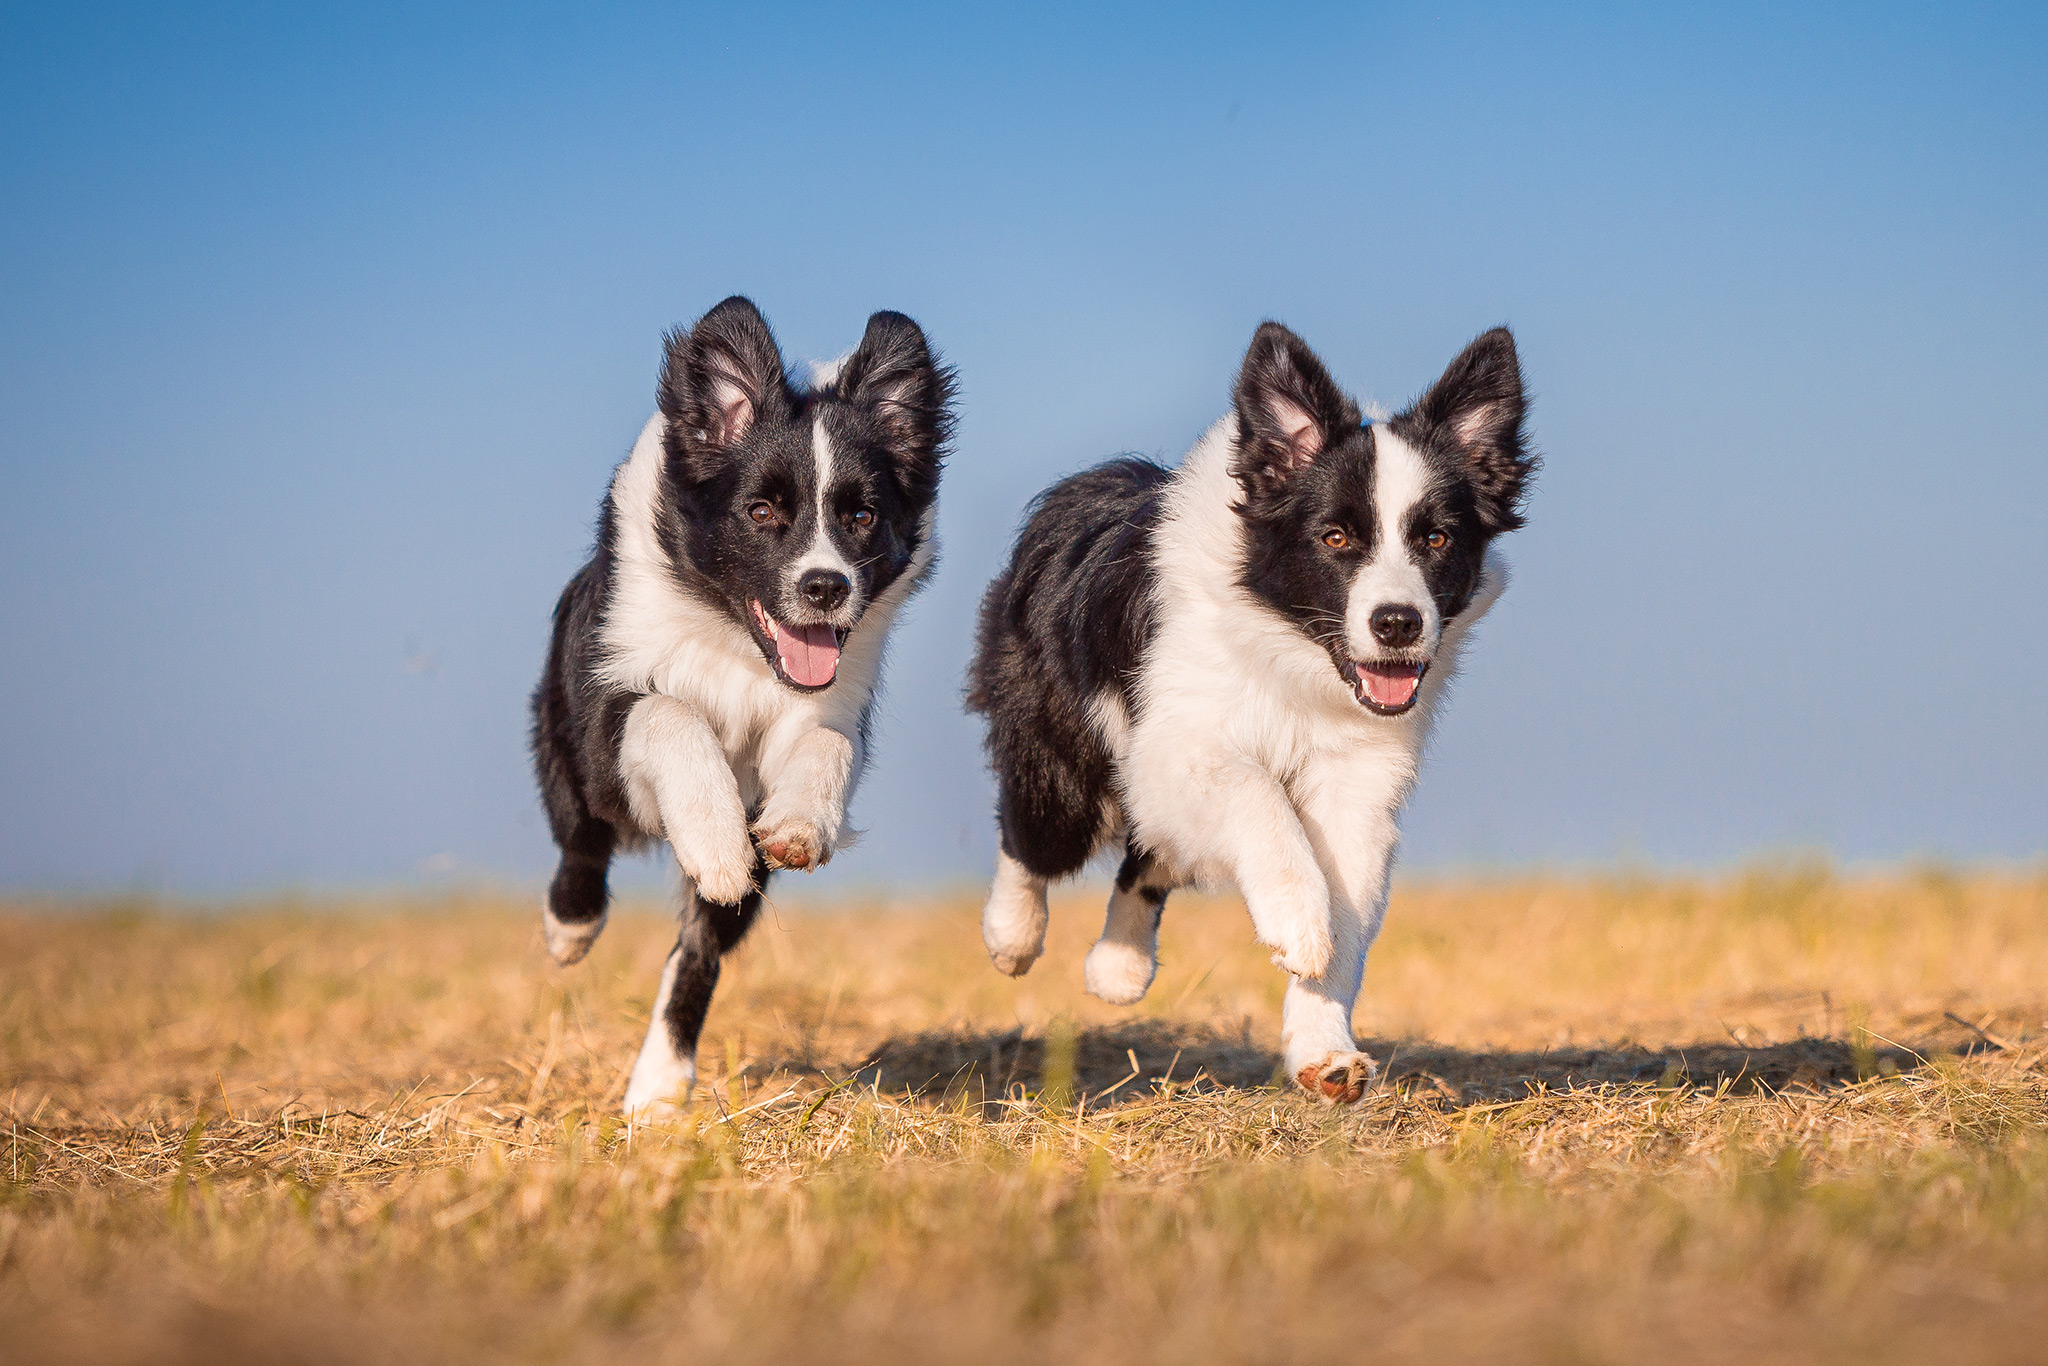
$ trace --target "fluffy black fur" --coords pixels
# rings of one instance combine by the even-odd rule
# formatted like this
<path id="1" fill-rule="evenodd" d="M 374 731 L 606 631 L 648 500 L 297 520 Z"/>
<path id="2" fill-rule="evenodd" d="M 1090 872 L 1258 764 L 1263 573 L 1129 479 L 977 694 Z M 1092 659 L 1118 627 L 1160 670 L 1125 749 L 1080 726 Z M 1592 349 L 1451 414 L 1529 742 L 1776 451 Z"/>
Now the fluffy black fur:
<path id="1" fill-rule="evenodd" d="M 987 747 L 999 780 L 998 817 L 1004 849 L 1028 867 L 1049 877 L 1075 873 L 1099 844 L 1107 803 L 1112 797 L 1112 757 L 1085 715 L 1091 700 L 1108 690 L 1134 710 L 1136 672 L 1152 631 L 1150 540 L 1170 471 L 1148 461 L 1124 457 L 1077 474 L 1046 491 L 1033 503 L 1009 566 L 990 586 L 981 605 L 976 653 L 969 670 L 968 706 L 988 718 Z"/>
<path id="2" fill-rule="evenodd" d="M 551 910 L 564 923 L 590 923 L 604 916 L 608 904 L 608 870 L 615 851 L 642 846 L 646 840 L 629 813 L 616 763 L 623 727 L 635 695 L 600 683 L 602 612 L 610 581 L 615 534 L 610 502 L 606 500 L 592 557 L 566 587 L 556 607 L 547 665 L 532 698 L 532 749 L 542 800 L 560 859 L 547 896 Z"/>

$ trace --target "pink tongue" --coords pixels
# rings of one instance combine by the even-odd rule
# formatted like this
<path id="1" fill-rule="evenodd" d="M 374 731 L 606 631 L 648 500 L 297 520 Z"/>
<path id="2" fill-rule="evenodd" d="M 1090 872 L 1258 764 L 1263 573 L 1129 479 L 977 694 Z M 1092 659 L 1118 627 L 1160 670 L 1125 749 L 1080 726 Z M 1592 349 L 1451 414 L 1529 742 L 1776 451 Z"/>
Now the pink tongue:
<path id="1" fill-rule="evenodd" d="M 1384 707 L 1398 707 L 1406 705 L 1414 696 L 1419 684 L 1421 669 L 1415 666 L 1399 666 L 1382 669 L 1360 666 L 1360 672 L 1367 692 L 1373 701 Z"/>
<path id="2" fill-rule="evenodd" d="M 775 639 L 783 671 L 791 680 L 803 686 L 821 686 L 833 682 L 840 652 L 835 628 L 825 624 L 803 626 L 792 629 L 775 620 L 774 625 Z"/>

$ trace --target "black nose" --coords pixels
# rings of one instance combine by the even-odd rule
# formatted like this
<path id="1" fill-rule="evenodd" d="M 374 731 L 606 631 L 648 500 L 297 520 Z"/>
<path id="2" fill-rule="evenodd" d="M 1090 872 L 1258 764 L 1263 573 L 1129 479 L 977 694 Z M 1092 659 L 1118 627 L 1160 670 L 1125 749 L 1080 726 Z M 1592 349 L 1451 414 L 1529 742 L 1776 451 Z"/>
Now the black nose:
<path id="1" fill-rule="evenodd" d="M 1422 614 L 1413 607 L 1384 605 L 1373 610 L 1369 619 L 1371 633 L 1381 644 L 1391 648 L 1399 648 L 1413 644 L 1421 635 L 1423 624 Z"/>
<path id="2" fill-rule="evenodd" d="M 835 610 L 846 601 L 850 593 L 850 581 L 844 574 L 829 570 L 809 570 L 800 578 L 798 592 L 806 603 L 817 610 L 827 612 Z"/>

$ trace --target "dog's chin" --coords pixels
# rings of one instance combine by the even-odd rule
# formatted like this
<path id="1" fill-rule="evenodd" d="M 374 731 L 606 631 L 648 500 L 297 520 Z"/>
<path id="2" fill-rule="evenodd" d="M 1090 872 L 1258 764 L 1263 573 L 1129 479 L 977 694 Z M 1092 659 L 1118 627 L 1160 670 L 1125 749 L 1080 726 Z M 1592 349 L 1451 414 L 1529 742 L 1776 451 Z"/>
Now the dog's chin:
<path id="1" fill-rule="evenodd" d="M 748 603 L 750 619 L 758 644 L 779 682 L 796 691 L 806 693 L 821 692 L 835 681 L 843 646 L 852 629 L 827 623 L 787 624 L 771 615 L 759 600 L 749 598 Z"/>
<path id="2" fill-rule="evenodd" d="M 1429 667 L 1428 662 L 1354 660 L 1338 655 L 1337 669 L 1358 702 L 1373 714 L 1384 717 L 1397 717 L 1413 709 L 1419 697 L 1422 681 Z"/>

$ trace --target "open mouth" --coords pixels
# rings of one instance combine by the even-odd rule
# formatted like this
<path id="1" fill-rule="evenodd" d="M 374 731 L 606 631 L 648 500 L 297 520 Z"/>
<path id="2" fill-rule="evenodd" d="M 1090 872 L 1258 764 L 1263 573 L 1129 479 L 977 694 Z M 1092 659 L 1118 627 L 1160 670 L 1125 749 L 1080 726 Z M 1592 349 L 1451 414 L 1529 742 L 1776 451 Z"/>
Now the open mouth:
<path id="1" fill-rule="evenodd" d="M 1346 660 L 1347 668 L 1341 670 L 1359 702 L 1378 715 L 1395 716 L 1405 713 L 1414 706 L 1422 679 L 1428 668 L 1427 663 L 1380 663 Z"/>
<path id="2" fill-rule="evenodd" d="M 772 659 L 778 672 L 786 682 L 804 689 L 822 688 L 833 682 L 847 630 L 824 623 L 790 626 L 772 617 L 758 600 L 748 599 L 756 625 L 772 649 Z"/>

